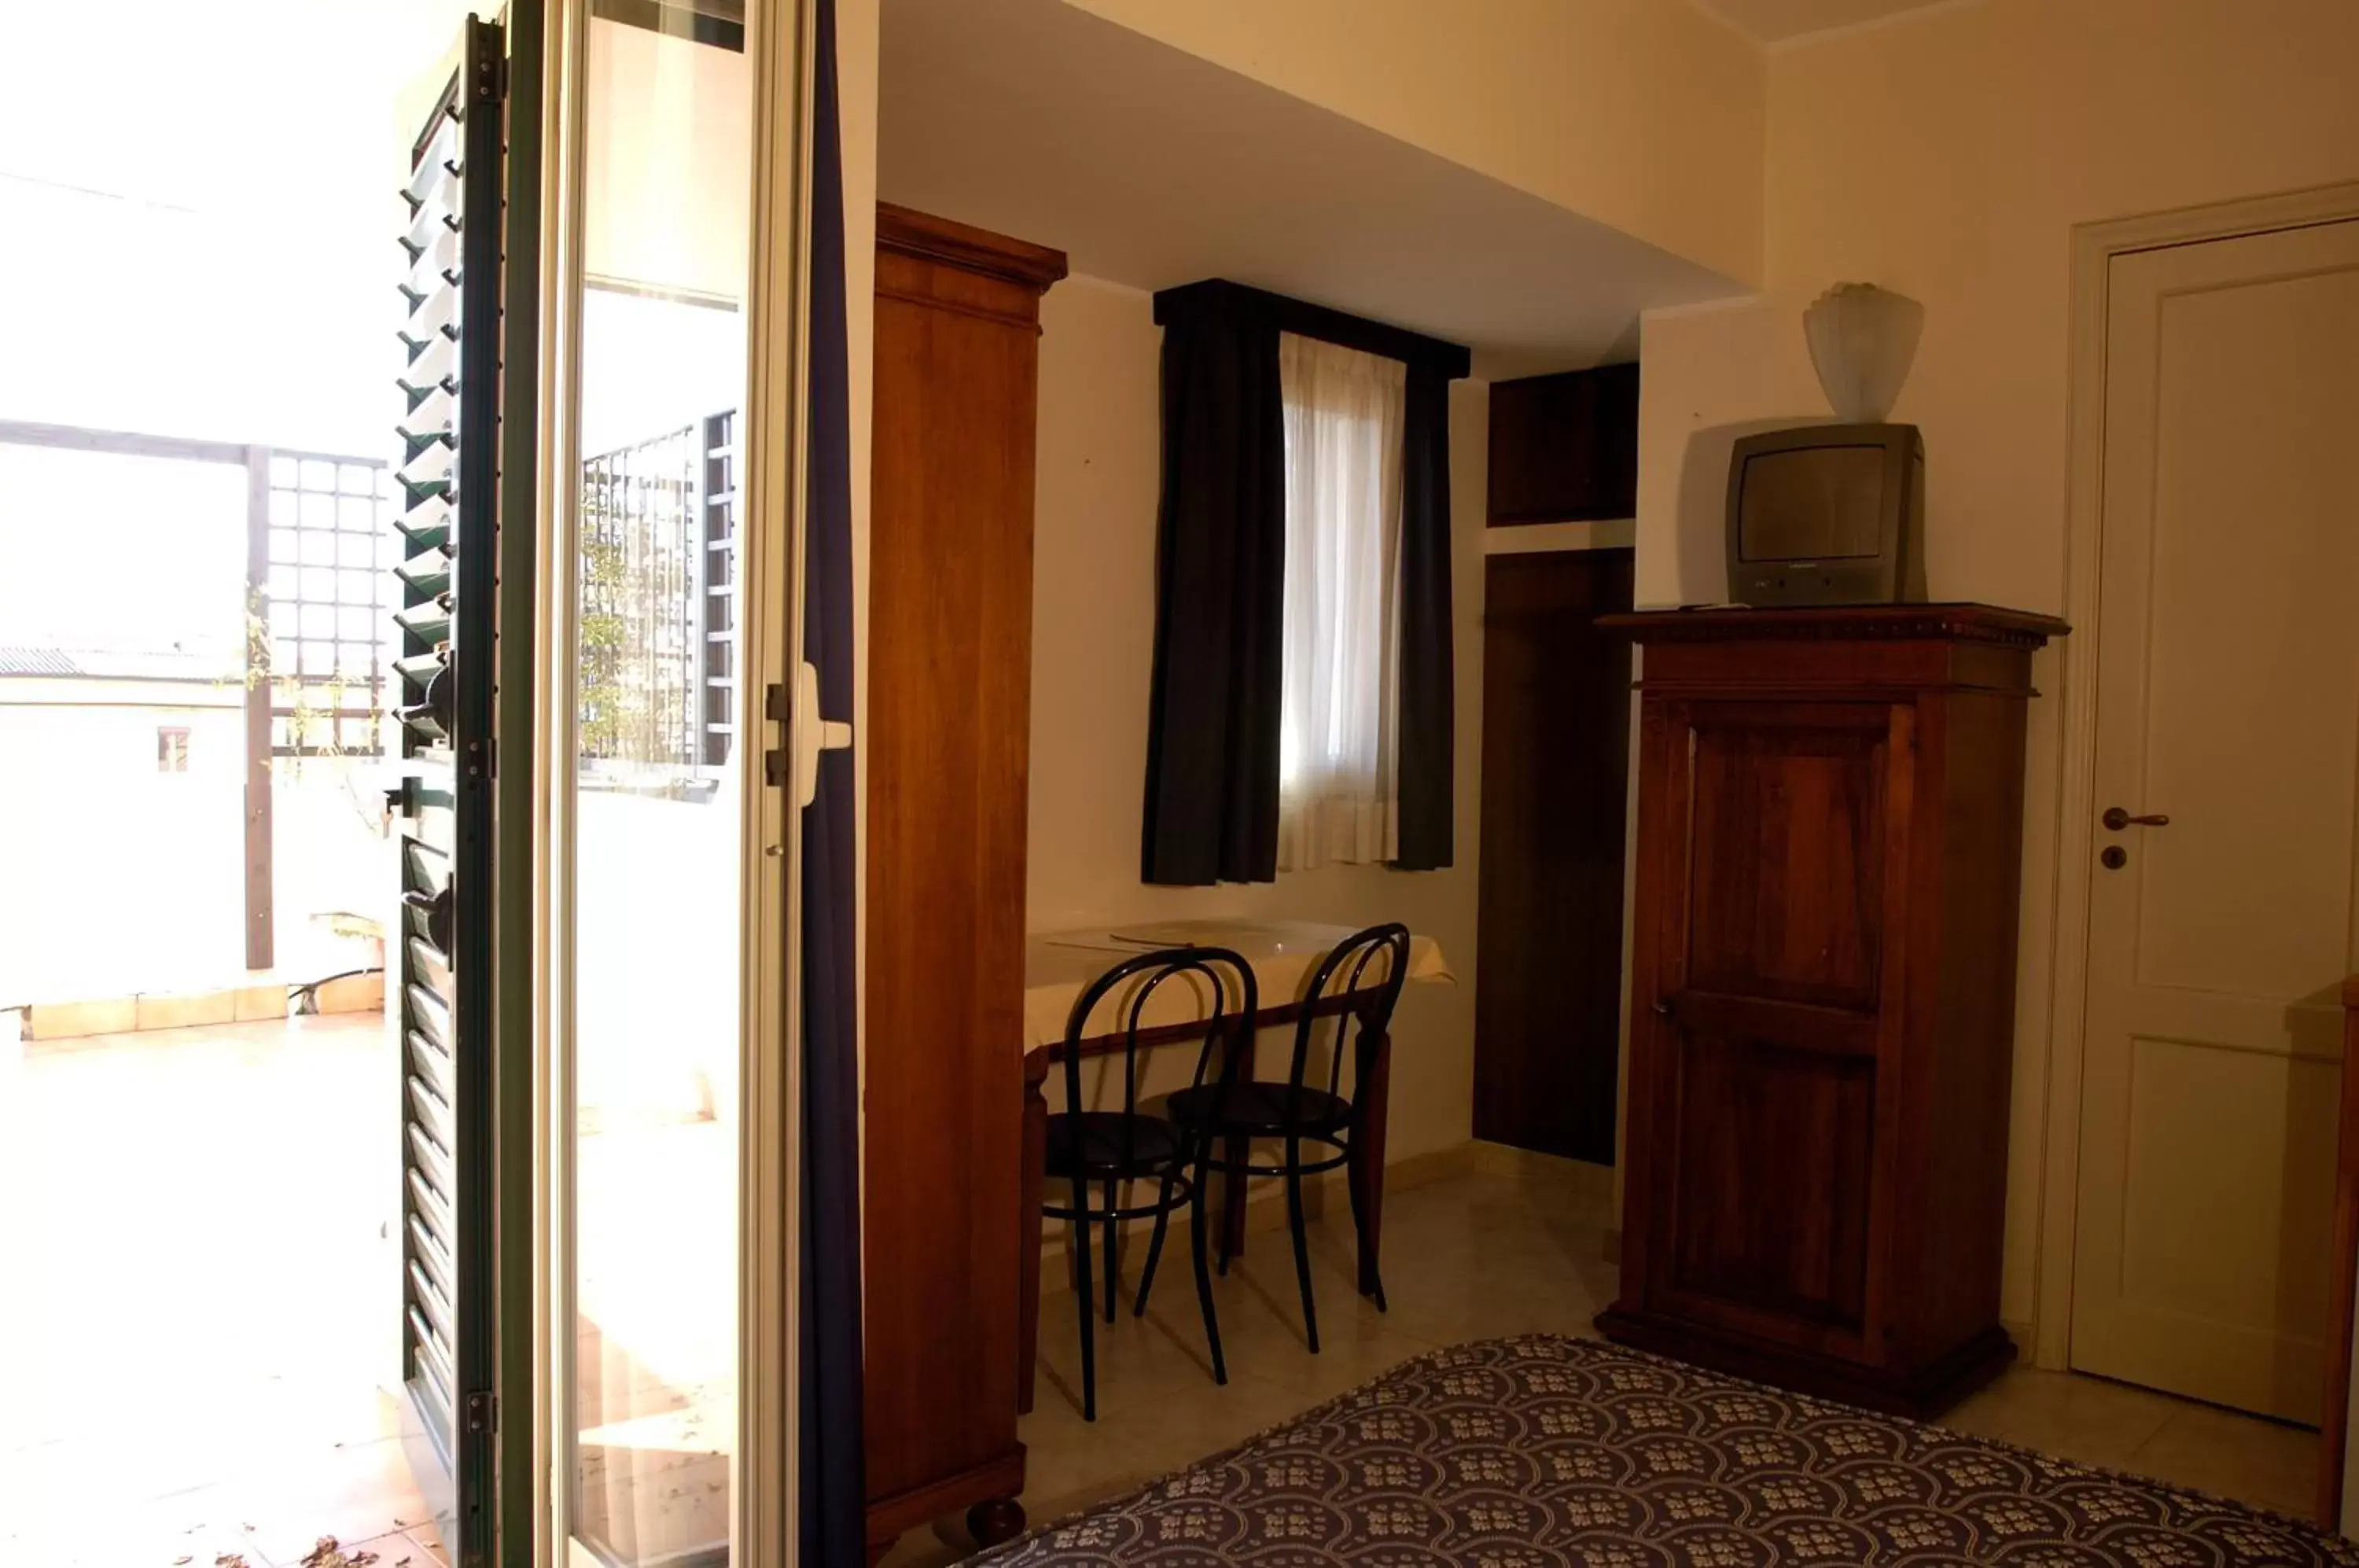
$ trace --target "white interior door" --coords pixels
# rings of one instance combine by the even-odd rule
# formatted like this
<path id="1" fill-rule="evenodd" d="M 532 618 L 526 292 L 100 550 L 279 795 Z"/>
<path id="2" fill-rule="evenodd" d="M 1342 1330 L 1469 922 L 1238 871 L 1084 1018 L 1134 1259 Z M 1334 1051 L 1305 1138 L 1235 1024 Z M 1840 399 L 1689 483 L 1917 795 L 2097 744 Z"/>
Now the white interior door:
<path id="1" fill-rule="evenodd" d="M 2359 245 L 2357 221 L 2126 254 L 2113 261 L 2109 288 L 2095 809 L 2169 821 L 2093 826 L 2085 1073 L 2071 1343 L 2074 1367 L 2305 1422 L 2319 1419 L 2340 1047 L 2339 984 L 2359 963 L 2354 931 L 2354 785 L 2359 785 Z"/>

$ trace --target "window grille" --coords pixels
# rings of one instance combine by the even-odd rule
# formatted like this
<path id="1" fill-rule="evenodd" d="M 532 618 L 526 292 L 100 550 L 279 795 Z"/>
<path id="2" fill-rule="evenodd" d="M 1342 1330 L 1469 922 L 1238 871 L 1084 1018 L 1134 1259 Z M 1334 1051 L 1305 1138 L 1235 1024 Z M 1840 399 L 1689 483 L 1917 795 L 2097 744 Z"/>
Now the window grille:
<path id="1" fill-rule="evenodd" d="M 383 756 L 384 680 L 381 651 L 393 605 L 388 570 L 399 561 L 399 539 L 383 522 L 394 479 L 386 464 L 366 459 L 272 453 L 268 469 L 268 566 L 256 613 L 267 642 L 255 661 L 271 683 L 271 751 L 276 757 Z"/>

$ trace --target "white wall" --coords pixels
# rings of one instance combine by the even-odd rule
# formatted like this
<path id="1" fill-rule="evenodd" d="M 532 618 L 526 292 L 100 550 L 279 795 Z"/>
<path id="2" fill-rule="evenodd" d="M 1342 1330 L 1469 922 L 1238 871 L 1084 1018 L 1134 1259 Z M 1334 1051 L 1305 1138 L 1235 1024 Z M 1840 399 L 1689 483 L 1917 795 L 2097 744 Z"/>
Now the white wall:
<path id="1" fill-rule="evenodd" d="M 0 1005 L 111 999 L 143 993 L 219 990 L 258 978 L 245 964 L 245 691 L 234 677 L 212 683 L 53 678 L 0 679 L 0 821 L 36 828 L 11 835 L 0 868 Z M 339 937 L 318 917 L 335 911 L 372 912 L 390 881 L 377 764 L 365 758 L 280 757 L 272 763 L 275 977 L 305 981 L 375 963 L 366 943 Z M 158 731 L 169 726 L 188 732 L 185 771 L 159 772 Z"/>
<path id="2" fill-rule="evenodd" d="M 1765 59 L 1756 45 L 1681 0 L 1068 0 L 1071 4 L 1585 215 L 1741 282 L 1752 283 L 1760 268 Z"/>
<path id="3" fill-rule="evenodd" d="M 1465 381 L 1452 387 L 1451 435 L 1457 729 L 1456 866 L 1435 873 L 1397 873 L 1380 866 L 1331 866 L 1259 885 L 1176 888 L 1140 882 L 1140 841 L 1155 615 L 1155 560 L 1159 470 L 1159 343 L 1148 294 L 1084 276 L 1056 285 L 1043 299 L 1036 508 L 1028 926 L 1037 931 L 1208 915 L 1305 919 L 1360 926 L 1395 918 L 1438 941 L 1461 983 L 1408 988 L 1396 1022 L 1389 1159 L 1454 1148 L 1471 1135 L 1480 701 L 1482 548 L 1487 387 Z M 1153 1083 L 1185 1073 L 1184 1052 L 1163 1052 Z"/>
<path id="4" fill-rule="evenodd" d="M 1763 294 L 1753 300 L 1653 316 L 1644 324 L 1637 596 L 1643 604 L 1715 599 L 1724 594 L 1721 512 L 1728 441 L 1745 430 L 1826 416 L 1799 327 L 1802 306 L 1835 280 L 1872 280 L 1922 299 L 1929 314 L 1916 369 L 1894 417 L 1923 425 L 1928 451 L 1928 571 L 1933 597 L 1983 600 L 2050 613 L 2063 610 L 2070 240 L 2075 224 L 2359 178 L 2359 8 L 2341 0 L 2197 0 L 2160 6 L 2140 0 L 1988 0 L 1770 55 Z M 2004 1315 L 2020 1324 L 2033 1315 L 2049 1060 L 2049 960 L 2057 820 L 2058 691 L 2076 669 L 2053 648 L 2038 661 L 2031 723 Z"/>

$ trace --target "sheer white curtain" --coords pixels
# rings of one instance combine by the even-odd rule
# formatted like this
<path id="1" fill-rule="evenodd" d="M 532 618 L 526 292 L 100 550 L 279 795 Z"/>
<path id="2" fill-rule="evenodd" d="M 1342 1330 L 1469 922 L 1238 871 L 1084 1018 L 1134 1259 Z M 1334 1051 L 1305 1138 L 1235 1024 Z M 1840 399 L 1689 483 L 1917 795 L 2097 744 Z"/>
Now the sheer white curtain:
<path id="1" fill-rule="evenodd" d="M 1284 333 L 1279 341 L 1287 476 L 1284 665 L 1278 868 L 1299 871 L 1332 862 L 1384 862 L 1394 858 L 1397 840 L 1396 734 L 1405 366 L 1400 361 Z"/>

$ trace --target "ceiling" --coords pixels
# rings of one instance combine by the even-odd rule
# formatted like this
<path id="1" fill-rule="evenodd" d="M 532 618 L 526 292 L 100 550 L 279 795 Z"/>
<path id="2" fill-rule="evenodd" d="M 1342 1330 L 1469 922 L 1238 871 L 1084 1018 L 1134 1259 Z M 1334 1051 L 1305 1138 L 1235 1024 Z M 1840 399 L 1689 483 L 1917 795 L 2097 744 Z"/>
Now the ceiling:
<path id="1" fill-rule="evenodd" d="M 1220 276 L 1471 345 L 1478 376 L 1513 376 L 1635 357 L 1639 310 L 1732 294 L 1737 287 L 1718 275 L 1527 193 L 1056 0 L 884 0 L 878 175 L 882 199 L 1066 250 L 1074 271 L 1150 290 Z"/>
<path id="2" fill-rule="evenodd" d="M 1764 45 L 1776 44 L 1830 30 L 1850 28 L 1893 18 L 1911 12 L 1952 6 L 1960 0 L 1692 0 L 1700 8 Z"/>

